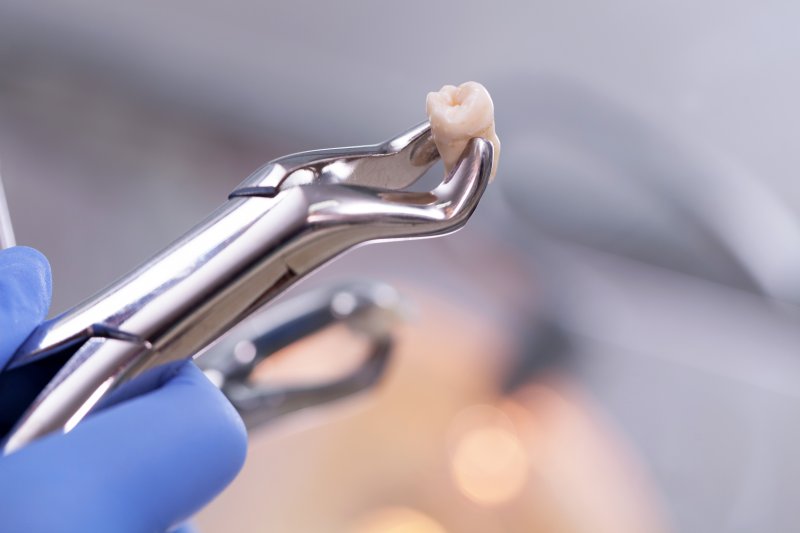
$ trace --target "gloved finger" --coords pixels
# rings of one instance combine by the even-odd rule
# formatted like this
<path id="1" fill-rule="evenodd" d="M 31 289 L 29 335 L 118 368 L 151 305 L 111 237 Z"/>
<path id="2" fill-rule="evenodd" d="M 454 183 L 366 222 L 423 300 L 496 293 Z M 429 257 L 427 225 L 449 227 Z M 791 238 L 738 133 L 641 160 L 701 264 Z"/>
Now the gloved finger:
<path id="1" fill-rule="evenodd" d="M 29 247 L 14 247 L 0 251 L 0 369 L 4 365 L 19 345 L 46 316 L 49 308 L 51 296 L 51 274 L 47 259 L 39 252 Z"/>
<path id="2" fill-rule="evenodd" d="M 174 376 L 161 388 L 107 409 L 87 419 L 69 434 L 46 437 L 0 461 L 0 485 L 3 496 L 0 500 L 0 523 L 7 528 L 9 516 L 25 516 L 27 521 L 12 525 L 8 530 L 46 531 L 98 531 L 137 532 L 164 531 L 186 519 L 209 501 L 233 479 L 243 464 L 247 444 L 244 426 L 238 414 L 218 389 L 211 384 L 192 362 L 177 368 Z M 13 482 L 15 487 L 2 487 Z"/>

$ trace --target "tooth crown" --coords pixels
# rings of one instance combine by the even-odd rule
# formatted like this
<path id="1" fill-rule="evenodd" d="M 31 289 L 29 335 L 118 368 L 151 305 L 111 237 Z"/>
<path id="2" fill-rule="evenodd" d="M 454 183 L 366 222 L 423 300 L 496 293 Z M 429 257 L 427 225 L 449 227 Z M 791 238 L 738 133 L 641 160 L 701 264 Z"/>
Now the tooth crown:
<path id="1" fill-rule="evenodd" d="M 493 144 L 494 150 L 492 173 L 491 178 L 495 176 L 500 150 L 500 143 L 495 131 L 493 102 L 486 88 L 479 83 L 470 81 L 459 86 L 445 85 L 439 92 L 432 92 L 427 95 L 427 112 L 430 120 L 433 139 L 442 158 L 447 172 L 455 165 L 469 140 L 474 137 L 482 137 Z"/>

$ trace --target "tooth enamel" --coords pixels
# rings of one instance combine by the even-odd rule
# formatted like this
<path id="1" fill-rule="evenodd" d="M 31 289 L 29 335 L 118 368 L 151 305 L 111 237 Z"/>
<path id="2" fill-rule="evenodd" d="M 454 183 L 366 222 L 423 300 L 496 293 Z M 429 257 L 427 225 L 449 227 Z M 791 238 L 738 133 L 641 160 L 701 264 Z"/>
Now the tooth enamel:
<path id="1" fill-rule="evenodd" d="M 495 131 L 493 102 L 486 88 L 477 82 L 467 82 L 457 87 L 447 84 L 438 92 L 430 92 L 427 96 L 426 105 L 434 141 L 448 173 L 456 163 L 468 142 L 472 137 L 481 137 L 492 143 L 494 150 L 492 172 L 490 180 L 495 176 L 500 150 L 500 143 Z"/>

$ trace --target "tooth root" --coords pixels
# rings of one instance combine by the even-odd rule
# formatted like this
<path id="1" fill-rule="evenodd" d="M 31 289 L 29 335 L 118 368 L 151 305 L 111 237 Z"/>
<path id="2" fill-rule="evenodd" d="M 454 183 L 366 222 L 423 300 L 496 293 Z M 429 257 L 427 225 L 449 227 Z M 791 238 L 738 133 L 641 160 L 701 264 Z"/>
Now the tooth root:
<path id="1" fill-rule="evenodd" d="M 439 92 L 432 92 L 427 95 L 427 112 L 430 120 L 433 139 L 444 163 L 446 172 L 450 171 L 457 162 L 467 143 L 471 138 L 481 137 L 492 143 L 494 150 L 491 179 L 494 179 L 500 152 L 500 143 L 495 131 L 494 112 L 492 99 L 485 87 L 477 82 L 467 82 L 457 87 L 446 84 Z"/>

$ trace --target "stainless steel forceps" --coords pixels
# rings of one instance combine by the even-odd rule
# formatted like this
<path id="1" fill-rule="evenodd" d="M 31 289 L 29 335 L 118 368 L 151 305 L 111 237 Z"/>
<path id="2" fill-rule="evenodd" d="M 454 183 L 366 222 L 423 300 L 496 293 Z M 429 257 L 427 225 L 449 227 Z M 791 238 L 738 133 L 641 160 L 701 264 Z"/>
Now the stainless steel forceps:
<path id="1" fill-rule="evenodd" d="M 348 249 L 365 242 L 442 235 L 462 227 L 476 207 L 491 174 L 492 145 L 480 137 L 470 140 L 455 168 L 430 192 L 403 191 L 421 177 L 439 157 L 427 122 L 379 145 L 303 152 L 274 160 L 255 172 L 230 194 L 228 201 L 176 242 L 99 294 L 37 328 L 16 353 L 5 370 L 9 372 L 39 360 L 59 355 L 68 359 L 26 409 L 6 437 L 2 452 L 11 452 L 50 432 L 71 430 L 110 390 L 158 365 L 192 357 L 239 322 L 319 266 Z"/>

